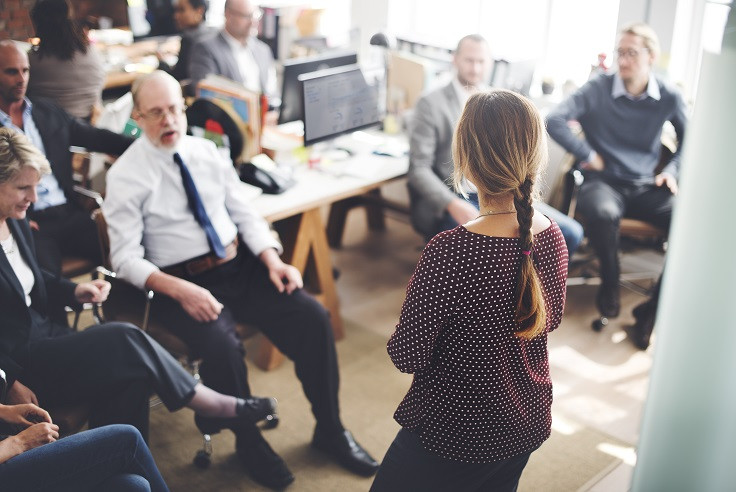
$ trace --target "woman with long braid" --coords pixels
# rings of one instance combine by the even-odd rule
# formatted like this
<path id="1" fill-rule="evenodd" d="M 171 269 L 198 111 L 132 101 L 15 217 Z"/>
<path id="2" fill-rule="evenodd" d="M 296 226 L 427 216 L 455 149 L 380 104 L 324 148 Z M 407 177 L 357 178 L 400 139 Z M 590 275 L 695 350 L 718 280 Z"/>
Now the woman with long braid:
<path id="1" fill-rule="evenodd" d="M 468 101 L 455 132 L 453 150 L 455 187 L 461 191 L 466 180 L 477 187 L 481 215 L 467 223 L 437 235 L 427 244 L 410 281 L 398 325 L 387 346 L 392 362 L 403 372 L 415 374 L 411 388 L 394 415 L 402 427 L 386 455 L 373 484 L 373 491 L 421 490 L 426 491 L 514 491 L 529 457 L 550 435 L 552 391 L 547 354 L 547 334 L 559 325 L 564 307 L 568 254 L 558 225 L 532 208 L 535 183 L 547 159 L 546 133 L 541 118 L 532 104 L 525 98 L 507 90 L 475 94 Z"/>

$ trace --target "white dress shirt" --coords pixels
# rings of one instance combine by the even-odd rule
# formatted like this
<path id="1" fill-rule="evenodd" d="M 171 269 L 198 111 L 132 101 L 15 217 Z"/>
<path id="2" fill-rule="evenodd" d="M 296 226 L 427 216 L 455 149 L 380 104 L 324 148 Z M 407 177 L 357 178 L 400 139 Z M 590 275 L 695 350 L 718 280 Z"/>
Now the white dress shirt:
<path id="1" fill-rule="evenodd" d="M 268 95 L 276 94 L 277 78 L 274 66 L 268 67 L 260 67 L 247 43 L 243 44 L 223 29 L 223 37 L 231 48 L 239 69 L 245 87 L 254 92 L 262 92 Z M 262 69 L 267 70 L 266 87 L 261 87 L 261 83 L 260 74 Z"/>
<path id="2" fill-rule="evenodd" d="M 35 284 L 35 280 L 34 275 L 31 269 L 23 258 L 20 252 L 16 241 L 11 232 L 8 238 L 4 240 L 0 240 L 0 243 L 8 261 L 16 275 L 24 293 L 26 305 L 31 307 L 31 299 L 30 294 Z"/>
<path id="3" fill-rule="evenodd" d="M 145 135 L 131 145 L 118 159 L 107 174 L 106 198 L 102 209 L 108 225 L 112 266 L 122 278 L 143 289 L 150 275 L 161 268 L 182 262 L 211 252 L 204 229 L 200 225 L 189 207 L 179 168 L 173 159 L 173 153 L 178 152 L 191 174 L 208 215 L 223 245 L 231 243 L 239 232 L 247 247 L 256 255 L 271 247 L 282 253 L 281 246 L 271 233 L 267 223 L 248 203 L 238 176 L 231 163 L 222 158 L 210 140 L 184 135 L 174 150 L 155 147 Z"/>

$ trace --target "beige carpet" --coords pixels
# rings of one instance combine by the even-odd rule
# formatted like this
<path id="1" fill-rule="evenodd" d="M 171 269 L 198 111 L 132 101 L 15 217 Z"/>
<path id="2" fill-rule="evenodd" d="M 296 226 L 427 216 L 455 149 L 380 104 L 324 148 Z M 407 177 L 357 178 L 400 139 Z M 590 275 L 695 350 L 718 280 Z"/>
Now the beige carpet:
<path id="1" fill-rule="evenodd" d="M 341 371 L 341 400 L 343 421 L 361 443 L 380 460 L 398 430 L 398 426 L 392 419 L 392 413 L 408 387 L 410 376 L 399 373 L 392 365 L 385 351 L 385 339 L 353 322 L 346 322 L 347 337 L 337 344 Z M 280 403 L 281 424 L 276 429 L 265 431 L 266 438 L 285 459 L 296 476 L 296 482 L 288 489 L 295 491 L 367 491 L 372 480 L 353 476 L 308 447 L 315 421 L 308 409 L 308 404 L 293 373 L 293 367 L 288 361 L 275 371 L 263 372 L 250 365 L 252 386 L 255 394 L 276 396 Z M 218 491 L 265 490 L 249 480 L 234 455 L 234 438 L 228 431 L 213 438 L 214 454 L 211 468 L 202 471 L 191 464 L 194 454 L 201 446 L 201 440 L 194 426 L 192 412 L 186 409 L 171 415 L 161 406 L 151 411 L 151 448 L 164 477 L 173 491 Z M 600 443 L 626 445 L 599 432 L 583 427 L 568 435 L 556 432 L 532 457 L 522 477 L 520 491 L 575 491 L 612 469 L 620 460 L 597 449 Z M 361 324 L 370 324 L 366 318 Z"/>

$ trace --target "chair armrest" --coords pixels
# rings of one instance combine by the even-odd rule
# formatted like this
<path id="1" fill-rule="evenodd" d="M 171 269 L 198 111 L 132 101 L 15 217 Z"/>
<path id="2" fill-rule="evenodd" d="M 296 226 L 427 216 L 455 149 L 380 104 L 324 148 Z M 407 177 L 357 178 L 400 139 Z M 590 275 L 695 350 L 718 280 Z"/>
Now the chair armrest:
<path id="1" fill-rule="evenodd" d="M 567 178 L 569 182 L 568 186 L 570 186 L 568 193 L 569 193 L 569 197 L 567 199 L 567 215 L 573 218 L 575 217 L 578 194 L 584 181 L 584 177 L 582 173 L 579 169 L 571 169 L 569 172 L 569 177 Z"/>
<path id="2" fill-rule="evenodd" d="M 104 200 L 101 194 L 97 192 L 81 186 L 79 185 L 74 185 L 73 189 L 75 193 L 79 196 L 79 200 L 83 207 L 91 212 L 93 210 L 102 206 Z"/>
<path id="3" fill-rule="evenodd" d="M 138 326 L 144 331 L 148 331 L 151 305 L 155 293 L 151 290 L 142 290 L 117 276 L 116 272 L 110 270 L 103 267 L 97 267 L 98 277 L 108 281 L 112 286 L 108 297 L 103 306 L 105 319 L 109 321 L 124 321 L 132 323 Z"/>

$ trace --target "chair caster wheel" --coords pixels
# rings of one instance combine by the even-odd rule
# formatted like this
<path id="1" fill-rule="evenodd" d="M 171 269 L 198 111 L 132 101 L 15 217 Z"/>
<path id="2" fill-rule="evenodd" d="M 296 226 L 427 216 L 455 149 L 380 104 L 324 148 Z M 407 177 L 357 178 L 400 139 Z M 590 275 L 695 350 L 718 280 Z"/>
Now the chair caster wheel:
<path id="1" fill-rule="evenodd" d="M 208 453 L 203 450 L 199 450 L 196 454 L 193 460 L 194 465 L 202 469 L 206 469 L 210 466 L 211 462 L 211 457 Z"/>
<path id="2" fill-rule="evenodd" d="M 593 331 L 598 332 L 599 332 L 607 325 L 609 321 L 608 318 L 604 317 L 600 317 L 599 319 L 593 321 L 592 326 Z"/>
<path id="3" fill-rule="evenodd" d="M 263 429 L 272 429 L 277 427 L 279 423 L 279 416 L 276 414 L 270 414 L 272 415 L 267 415 L 263 420 L 263 426 L 262 424 Z"/>

